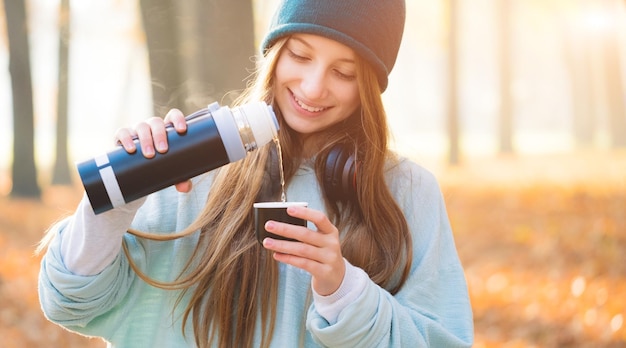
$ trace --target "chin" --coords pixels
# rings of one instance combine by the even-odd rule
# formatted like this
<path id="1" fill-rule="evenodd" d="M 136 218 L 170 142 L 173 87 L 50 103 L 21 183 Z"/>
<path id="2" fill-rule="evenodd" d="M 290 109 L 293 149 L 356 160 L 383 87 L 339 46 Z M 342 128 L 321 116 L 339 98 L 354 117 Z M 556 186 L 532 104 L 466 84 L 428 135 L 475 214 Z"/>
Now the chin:
<path id="1" fill-rule="evenodd" d="M 290 116 L 287 117 L 283 114 L 284 121 L 288 128 L 299 134 L 308 134 L 313 133 L 318 131 L 317 127 L 316 127 L 305 120 L 301 120 L 296 117 Z"/>
<path id="2" fill-rule="evenodd" d="M 312 130 L 308 127 L 289 127 L 293 132 L 299 136 L 303 136 L 305 137 L 318 132 L 317 130 Z"/>

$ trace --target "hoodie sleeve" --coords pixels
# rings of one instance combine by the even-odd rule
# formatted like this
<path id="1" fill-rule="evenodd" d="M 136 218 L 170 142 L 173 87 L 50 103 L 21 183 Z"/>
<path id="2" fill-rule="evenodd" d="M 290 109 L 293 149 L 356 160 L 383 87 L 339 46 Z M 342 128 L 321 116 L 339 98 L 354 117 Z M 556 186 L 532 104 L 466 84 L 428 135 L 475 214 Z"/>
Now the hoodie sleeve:
<path id="1" fill-rule="evenodd" d="M 456 249 L 444 202 L 438 183 L 432 174 L 412 163 L 405 161 L 398 167 L 402 172 L 395 171 L 389 181 L 392 192 L 403 210 L 412 234 L 414 253 L 409 277 L 399 292 L 393 295 L 370 280 L 360 295 L 340 312 L 335 323 L 331 324 L 318 313 L 314 304 L 310 307 L 307 320 L 307 326 L 318 344 L 331 347 L 352 347 L 357 346 L 380 347 L 471 347 L 473 340 L 473 318 L 465 276 Z"/>
<path id="2" fill-rule="evenodd" d="M 53 226 L 52 232 L 55 236 L 41 262 L 41 267 L 39 277 L 39 296 L 42 309 L 49 320 L 70 328 L 77 328 L 84 327 L 96 317 L 108 311 L 120 302 L 136 279 L 136 276 L 129 266 L 128 261 L 122 253 L 118 253 L 108 265 L 97 274 L 89 275 L 78 275 L 69 270 L 63 261 L 61 251 L 62 235 L 71 223 L 71 217 Z"/>
<path id="3" fill-rule="evenodd" d="M 49 232 L 53 237 L 41 262 L 38 288 L 40 303 L 45 316 L 51 321 L 82 334 L 108 338 L 114 335 L 121 336 L 126 327 L 132 327 L 138 316 L 151 323 L 170 320 L 161 318 L 161 309 L 169 306 L 169 297 L 164 295 L 165 290 L 155 288 L 140 279 L 131 267 L 128 259 L 122 251 L 122 242 L 126 245 L 136 266 L 149 276 L 159 280 L 168 281 L 178 276 L 196 242 L 193 237 L 169 242 L 158 242 L 136 237 L 126 232 L 129 227 L 152 233 L 170 233 L 184 229 L 194 220 L 206 201 L 211 182 L 210 176 L 202 175 L 194 179 L 194 188 L 190 193 L 182 194 L 171 187 L 151 195 L 143 202 L 132 203 L 109 212 L 93 217 L 88 208 L 79 206 L 74 215 L 52 226 Z M 156 310 L 143 312 L 148 307 Z"/>

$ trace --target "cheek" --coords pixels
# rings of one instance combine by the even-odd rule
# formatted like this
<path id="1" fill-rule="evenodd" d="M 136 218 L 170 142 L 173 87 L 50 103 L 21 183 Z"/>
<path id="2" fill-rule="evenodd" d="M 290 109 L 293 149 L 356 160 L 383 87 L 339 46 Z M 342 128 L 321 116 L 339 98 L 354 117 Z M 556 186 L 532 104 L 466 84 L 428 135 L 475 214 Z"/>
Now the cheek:
<path id="1" fill-rule="evenodd" d="M 275 76 L 276 84 L 279 85 L 294 78 L 294 72 L 298 71 L 291 65 L 287 59 L 280 58 L 277 62 L 275 69 L 274 76 Z"/>
<path id="2" fill-rule="evenodd" d="M 342 99 L 344 102 L 344 104 L 349 111 L 350 116 L 360 105 L 360 99 L 359 92 L 357 87 L 352 87 L 348 89 L 347 89 L 343 95 L 342 94 Z"/>

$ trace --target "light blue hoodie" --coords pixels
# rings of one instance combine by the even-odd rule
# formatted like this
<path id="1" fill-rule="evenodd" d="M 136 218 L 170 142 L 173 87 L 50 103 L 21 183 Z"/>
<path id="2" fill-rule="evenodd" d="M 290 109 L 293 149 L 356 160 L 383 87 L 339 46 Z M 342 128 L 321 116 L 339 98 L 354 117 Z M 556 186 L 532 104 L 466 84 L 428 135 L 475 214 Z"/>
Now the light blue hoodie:
<path id="1" fill-rule="evenodd" d="M 272 347 L 407 347 L 471 347 L 473 340 L 473 319 L 465 278 L 456 250 L 443 199 L 436 179 L 424 169 L 406 159 L 388 170 L 386 179 L 392 193 L 405 215 L 412 234 L 414 254 L 410 276 L 400 291 L 394 296 L 367 278 L 365 288 L 356 299 L 342 310 L 332 325 L 316 310 L 315 303 L 307 300 L 310 289 L 310 275 L 302 270 L 281 264 L 277 316 Z M 191 325 L 186 328 L 187 337 L 182 336 L 181 313 L 186 304 L 173 307 L 179 293 L 155 288 L 145 283 L 131 270 L 124 254 L 120 252 L 111 264 L 97 275 L 83 276 L 72 274 L 63 263 L 60 238 L 55 238 L 42 261 L 39 282 L 39 294 L 42 308 L 48 319 L 78 333 L 105 338 L 110 347 L 195 347 Z M 144 231 L 180 231 L 191 223 L 205 204 L 212 178 L 210 173 L 194 179 L 194 188 L 191 193 L 181 194 L 170 188 L 151 195 L 136 214 L 132 227 Z M 148 241 L 126 234 L 125 238 L 136 263 L 150 276 L 162 280 L 172 280 L 177 276 L 194 247 L 196 239 L 190 237 L 169 242 Z M 287 190 L 289 201 L 307 201 L 312 209 L 325 210 L 313 168 L 306 165 L 300 168 Z M 53 226 L 53 233 L 62 234 L 71 221 L 71 217 Z M 258 325 L 255 347 L 260 341 Z"/>

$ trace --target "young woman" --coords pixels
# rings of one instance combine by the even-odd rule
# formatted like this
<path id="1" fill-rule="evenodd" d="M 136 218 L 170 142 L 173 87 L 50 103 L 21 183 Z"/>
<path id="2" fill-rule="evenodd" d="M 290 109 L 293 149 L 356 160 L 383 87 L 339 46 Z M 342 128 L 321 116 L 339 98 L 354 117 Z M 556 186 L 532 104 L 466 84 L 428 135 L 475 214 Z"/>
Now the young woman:
<path id="1" fill-rule="evenodd" d="M 470 347 L 473 340 L 472 314 L 466 284 L 438 184 L 429 172 L 406 159 L 400 158 L 388 150 L 386 117 L 381 98 L 400 45 L 405 15 L 405 1 L 351 0 L 286 0 L 281 4 L 263 44 L 263 58 L 254 80 L 238 103 L 262 100 L 273 106 L 280 123 L 279 138 L 283 151 L 288 201 L 308 201 L 309 207 L 291 207 L 288 214 L 308 221 L 307 228 L 271 221 L 266 224 L 267 231 L 296 241 L 265 238 L 262 245 L 255 240 L 252 205 L 258 201 L 279 200 L 276 148 L 271 143 L 239 161 L 101 215 L 94 215 L 88 199 L 84 198 L 73 215 L 50 229 L 52 239 L 42 263 L 39 288 L 42 308 L 49 319 L 81 334 L 102 337 L 114 347 L 302 347 Z M 167 151 L 164 122 L 172 122 L 180 133 L 186 129 L 184 116 L 174 109 L 164 119 L 152 118 L 135 128 L 118 130 L 117 139 L 130 153 L 136 150 L 131 138 L 138 135 L 144 156 Z M 358 163 L 355 184 L 338 193 L 323 184 L 328 159 L 337 152 L 352 154 Z"/>

